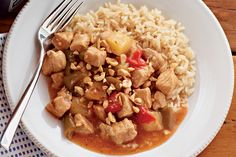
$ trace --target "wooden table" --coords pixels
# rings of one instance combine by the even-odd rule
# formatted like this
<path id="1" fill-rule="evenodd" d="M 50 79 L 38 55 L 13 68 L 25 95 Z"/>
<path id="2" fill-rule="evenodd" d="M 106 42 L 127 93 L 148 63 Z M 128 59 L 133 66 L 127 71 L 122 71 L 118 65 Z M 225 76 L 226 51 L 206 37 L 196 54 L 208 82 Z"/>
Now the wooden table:
<path id="1" fill-rule="evenodd" d="M 210 145 L 198 156 L 203 157 L 236 157 L 236 87 L 234 90 L 234 96 L 229 113 L 221 129 Z M 234 54 L 236 55 L 236 0 L 204 0 L 205 2 L 210 8 L 217 17 L 224 29 L 229 40 L 233 56 Z M 13 15 L 0 21 L 0 33 L 9 31 L 9 29 L 15 17 L 14 15 Z M 236 56 L 234 56 L 233 57 L 235 70 L 236 72 Z"/>

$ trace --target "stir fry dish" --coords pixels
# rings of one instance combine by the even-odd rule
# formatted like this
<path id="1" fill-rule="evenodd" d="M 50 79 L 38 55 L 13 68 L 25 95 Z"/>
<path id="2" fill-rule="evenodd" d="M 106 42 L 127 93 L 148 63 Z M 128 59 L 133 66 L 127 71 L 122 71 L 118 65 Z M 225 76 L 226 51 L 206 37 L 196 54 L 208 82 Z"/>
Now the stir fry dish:
<path id="1" fill-rule="evenodd" d="M 135 8 L 132 4 L 124 4 L 119 2 L 116 4 L 107 3 L 95 12 L 91 12 L 85 15 L 77 15 L 65 29 L 55 33 L 52 39 L 53 48 L 46 52 L 45 58 L 42 69 L 42 73 L 49 78 L 49 90 L 51 97 L 51 101 L 46 105 L 46 110 L 55 117 L 62 121 L 64 135 L 70 140 L 88 149 L 98 152 L 108 154 L 130 154 L 148 150 L 161 144 L 167 140 L 175 131 L 187 113 L 188 103 L 188 97 L 194 92 L 195 74 L 195 62 L 193 50 L 189 46 L 189 42 L 183 33 L 183 28 L 180 23 L 173 20 L 166 20 L 157 9 L 149 10 L 144 6 L 139 9 Z"/>

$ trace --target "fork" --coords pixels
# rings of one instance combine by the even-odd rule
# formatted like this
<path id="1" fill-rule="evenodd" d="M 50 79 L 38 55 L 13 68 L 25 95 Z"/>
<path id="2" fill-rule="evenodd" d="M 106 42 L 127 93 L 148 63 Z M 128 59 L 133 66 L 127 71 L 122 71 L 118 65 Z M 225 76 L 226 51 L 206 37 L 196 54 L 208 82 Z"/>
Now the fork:
<path id="1" fill-rule="evenodd" d="M 5 130 L 1 139 L 1 146 L 7 150 L 8 150 L 10 146 L 15 133 L 18 126 L 21 118 L 26 108 L 32 94 L 37 83 L 46 53 L 45 52 L 47 51 L 51 44 L 51 39 L 54 33 L 63 29 L 71 20 L 78 11 L 80 7 L 83 3 L 85 1 L 77 0 L 63 0 L 52 12 L 46 19 L 43 23 L 39 29 L 38 34 L 38 38 L 41 48 L 39 60 L 38 65 L 29 83 L 24 91 L 15 108 L 9 121 L 6 126 Z"/>

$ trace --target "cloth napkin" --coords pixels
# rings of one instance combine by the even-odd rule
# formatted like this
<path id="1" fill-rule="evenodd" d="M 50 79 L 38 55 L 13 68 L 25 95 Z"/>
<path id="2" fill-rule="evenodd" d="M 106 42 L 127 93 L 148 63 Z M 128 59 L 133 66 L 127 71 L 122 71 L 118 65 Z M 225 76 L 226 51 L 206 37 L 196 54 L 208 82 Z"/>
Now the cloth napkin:
<path id="1" fill-rule="evenodd" d="M 10 151 L 5 150 L 4 148 L 0 147 L 0 157 L 46 157 L 45 153 L 44 153 L 38 148 L 34 145 L 34 144 L 27 136 L 20 127 L 18 127 L 11 146 L 9 150 Z M 8 104 L 5 94 L 3 86 L 2 75 L 2 59 L 4 43 L 6 39 L 6 35 L 8 34 L 4 33 L 6 34 L 0 34 L 0 137 L 2 136 L 3 132 L 4 129 L 11 115 L 11 111 Z"/>

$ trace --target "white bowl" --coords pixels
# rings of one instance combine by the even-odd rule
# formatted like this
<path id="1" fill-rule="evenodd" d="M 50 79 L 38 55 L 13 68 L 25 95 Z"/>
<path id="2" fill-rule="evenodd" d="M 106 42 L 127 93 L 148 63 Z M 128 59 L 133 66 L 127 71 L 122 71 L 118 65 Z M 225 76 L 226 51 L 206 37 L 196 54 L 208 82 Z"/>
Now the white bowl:
<path id="1" fill-rule="evenodd" d="M 233 92 L 234 77 L 232 57 L 228 42 L 221 27 L 212 13 L 201 0 L 131 0 L 125 0 L 121 2 L 128 2 L 133 3 L 136 7 L 145 5 L 151 8 L 157 8 L 161 10 L 166 17 L 174 19 L 181 22 L 186 28 L 185 32 L 190 41 L 191 46 L 195 52 L 197 57 L 197 70 L 196 90 L 189 100 L 189 111 L 185 119 L 177 131 L 168 141 L 152 150 L 133 155 L 133 156 L 146 157 L 158 156 L 175 157 L 195 156 L 201 152 L 210 142 L 219 130 L 227 114 L 230 105 Z M 37 64 L 38 50 L 38 43 L 36 38 L 38 29 L 43 20 L 53 9 L 60 2 L 55 0 L 31 0 L 22 10 L 13 25 L 9 34 L 6 44 L 3 61 L 3 67 L 4 85 L 8 100 L 13 109 L 27 83 L 28 83 Z M 85 157 L 90 156 L 104 156 L 101 154 L 95 153 L 81 147 L 69 141 L 63 136 L 60 122 L 47 113 L 44 109 L 49 100 L 47 85 L 45 78 L 41 76 L 24 115 L 22 119 L 22 126 L 27 134 L 40 148 L 51 156 L 72 157 L 80 155 Z M 104 0 L 87 0 L 79 12 L 84 13 L 91 9 L 96 9 L 103 4 Z"/>

